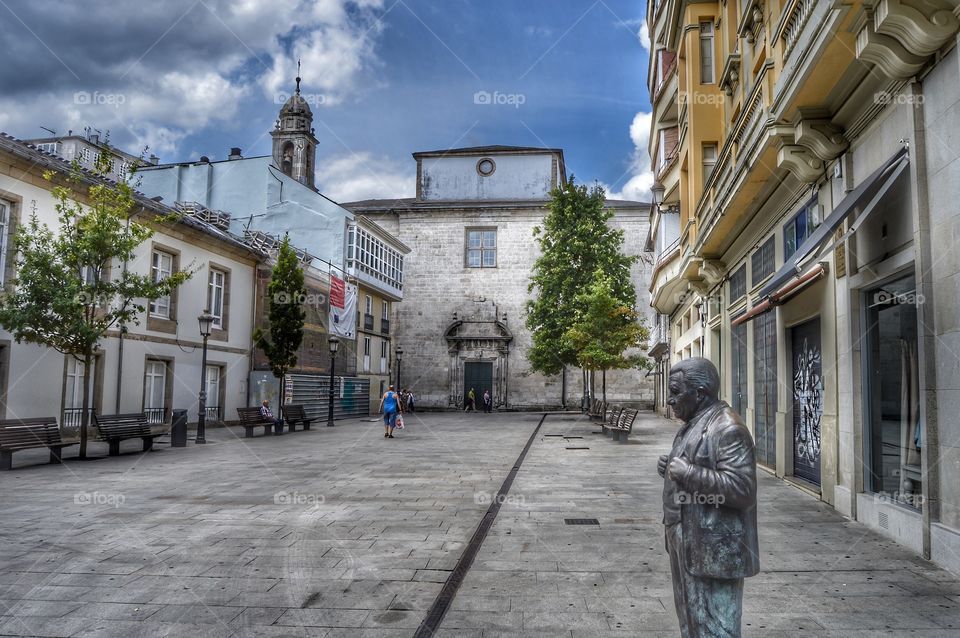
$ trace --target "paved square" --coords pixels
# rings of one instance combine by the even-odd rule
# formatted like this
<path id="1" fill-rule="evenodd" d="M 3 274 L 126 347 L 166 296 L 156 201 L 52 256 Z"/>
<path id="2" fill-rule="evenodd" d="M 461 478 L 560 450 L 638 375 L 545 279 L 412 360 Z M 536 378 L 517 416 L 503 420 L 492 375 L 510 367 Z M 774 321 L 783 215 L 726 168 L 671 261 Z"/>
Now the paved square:
<path id="1" fill-rule="evenodd" d="M 407 430 L 386 441 L 379 424 L 361 420 L 275 437 L 240 440 L 238 430 L 212 430 L 208 446 L 172 449 L 161 443 L 157 452 L 117 457 L 43 467 L 44 454 L 18 453 L 14 471 L 1 474 L 0 636 L 413 636 L 539 420 L 541 414 L 410 414 Z M 655 471 L 656 456 L 666 451 L 676 426 L 651 414 L 640 414 L 630 444 L 616 444 L 580 416 L 548 415 L 437 636 L 677 636 L 678 632 L 660 521 L 660 480 Z M 905 549 L 844 518 L 800 490 L 760 472 L 761 574 L 746 581 L 744 630 L 747 636 L 955 636 L 960 625 L 960 581 Z M 566 518 L 596 518 L 600 525 L 566 525 Z M 107 454 L 105 445 L 93 444 L 94 453 Z"/>

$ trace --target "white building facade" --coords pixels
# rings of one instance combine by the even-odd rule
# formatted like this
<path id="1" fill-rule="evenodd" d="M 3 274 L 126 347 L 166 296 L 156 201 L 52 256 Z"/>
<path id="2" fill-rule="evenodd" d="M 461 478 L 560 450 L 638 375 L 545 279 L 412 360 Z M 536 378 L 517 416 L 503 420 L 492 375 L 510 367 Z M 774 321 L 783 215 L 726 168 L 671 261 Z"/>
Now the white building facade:
<path id="1" fill-rule="evenodd" d="M 139 195 L 137 202 L 140 208 L 134 219 L 155 229 L 154 235 L 136 251 L 133 261 L 112 266 L 163 277 L 181 268 L 193 271 L 192 277 L 168 297 L 153 301 L 136 324 L 112 331 L 101 342 L 92 376 L 93 410 L 103 414 L 146 412 L 152 423 L 169 422 L 173 409 L 188 409 L 188 422 L 197 422 L 201 371 L 202 342 L 197 319 L 207 308 L 216 317 L 208 343 L 207 382 L 207 418 L 214 421 L 235 418 L 236 407 L 246 405 L 254 310 L 254 276 L 260 254 L 209 225 L 188 216 L 175 222 L 154 223 L 155 216 L 171 214 L 170 209 Z M 83 364 L 44 346 L 16 343 L 10 333 L 0 328 L 0 387 L 4 419 L 57 416 L 67 437 L 78 432 L 83 394 Z M 12 249 L 12 233 L 32 213 L 53 230 L 58 224 L 51 184 L 41 177 L 45 169 L 66 173 L 69 164 L 4 135 L 0 139 L 0 213 L 3 223 L 4 286 L 15 276 L 16 255 Z M 87 185 L 80 185 L 78 196 L 81 202 Z"/>

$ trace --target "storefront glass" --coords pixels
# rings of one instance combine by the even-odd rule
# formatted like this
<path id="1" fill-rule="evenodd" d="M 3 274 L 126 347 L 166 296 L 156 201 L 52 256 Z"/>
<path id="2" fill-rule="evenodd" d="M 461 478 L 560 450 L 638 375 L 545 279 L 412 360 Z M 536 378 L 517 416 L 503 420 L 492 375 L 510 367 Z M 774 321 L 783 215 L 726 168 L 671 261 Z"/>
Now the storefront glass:
<path id="1" fill-rule="evenodd" d="M 917 297 L 914 277 L 910 275 L 883 285 L 867 292 L 864 305 L 866 309 L 866 332 L 865 399 L 868 429 L 867 438 L 869 465 L 868 485 L 873 492 L 891 500 L 914 507 L 920 506 L 922 480 L 921 453 L 923 442 L 923 424 L 920 419 L 917 348 Z"/>

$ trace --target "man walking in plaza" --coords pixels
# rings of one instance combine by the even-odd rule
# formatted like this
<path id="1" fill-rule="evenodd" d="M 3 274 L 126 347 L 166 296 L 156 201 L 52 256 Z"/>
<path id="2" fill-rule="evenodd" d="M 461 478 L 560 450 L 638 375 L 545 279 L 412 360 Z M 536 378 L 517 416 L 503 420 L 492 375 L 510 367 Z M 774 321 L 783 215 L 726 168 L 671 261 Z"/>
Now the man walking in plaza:
<path id="1" fill-rule="evenodd" d="M 399 396 L 394 390 L 394 385 L 390 384 L 388 389 L 381 398 L 379 409 L 383 414 L 384 428 L 384 438 L 394 438 L 393 433 L 396 427 L 398 417 L 402 410 L 401 401 Z"/>
<path id="2" fill-rule="evenodd" d="M 468 393 L 467 397 L 465 401 L 465 410 L 463 411 L 470 412 L 476 410 L 476 396 L 474 388 L 471 387 Z"/>
<path id="3" fill-rule="evenodd" d="M 720 376 L 710 360 L 698 357 L 681 361 L 670 370 L 668 404 L 683 423 L 674 440 L 670 454 L 660 456 L 657 473 L 664 478 L 663 501 L 666 548 L 670 558 L 676 610 L 683 638 L 735 638 L 740 636 L 744 578 L 759 573 L 759 555 L 756 505 L 757 497 L 756 463 L 753 439 L 738 414 L 718 398 Z"/>

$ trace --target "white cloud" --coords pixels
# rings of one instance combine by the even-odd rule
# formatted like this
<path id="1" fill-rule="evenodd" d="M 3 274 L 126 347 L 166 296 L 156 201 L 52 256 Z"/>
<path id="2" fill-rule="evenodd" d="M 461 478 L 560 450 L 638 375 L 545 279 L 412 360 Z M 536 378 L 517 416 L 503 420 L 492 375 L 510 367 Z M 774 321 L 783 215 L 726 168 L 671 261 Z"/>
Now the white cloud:
<path id="1" fill-rule="evenodd" d="M 39 126 L 48 126 L 62 133 L 90 126 L 111 133 L 111 141 L 123 149 L 138 153 L 147 144 L 166 161 L 176 160 L 184 138 L 215 125 L 236 126 L 239 102 L 252 96 L 292 90 L 297 58 L 302 58 L 303 91 L 323 97 L 310 104 L 333 104 L 351 99 L 359 92 L 359 74 L 378 62 L 374 51 L 382 26 L 377 19 L 385 0 L 206 0 L 198 4 L 192 0 L 170 0 L 122 10 L 119 17 L 111 4 L 93 4 L 82 10 L 71 8 L 69 15 L 47 20 L 45 0 L 23 8 L 24 23 L 36 24 L 40 40 L 57 44 L 59 62 L 48 55 L 40 56 L 27 46 L 35 42 L 9 21 L 0 25 L 0 36 L 25 43 L 9 67 L 0 70 L 6 88 L 0 97 L 0 130 L 23 137 L 43 134 Z M 111 46 L 70 48 L 74 40 L 62 37 L 64 32 L 98 32 L 97 39 Z M 280 106 L 272 100 L 263 102 L 263 112 L 272 118 Z M 36 78 L 44 78 L 40 90 L 33 84 Z"/>
<path id="2" fill-rule="evenodd" d="M 335 201 L 346 202 L 368 199 L 413 197 L 415 193 L 415 170 L 383 157 L 377 157 L 368 152 L 361 152 L 318 160 L 317 181 L 319 190 Z"/>
<path id="3" fill-rule="evenodd" d="M 608 198 L 640 201 L 650 201 L 650 190 L 654 182 L 654 176 L 651 169 L 648 145 L 653 113 L 641 111 L 636 114 L 629 129 L 630 135 L 634 148 L 630 163 L 630 171 L 631 176 L 620 191 L 614 191 L 605 185 Z"/>
<path id="4" fill-rule="evenodd" d="M 642 23 L 638 32 L 638 36 L 640 40 L 642 46 L 648 51 L 650 50 L 651 44 L 648 22 L 645 18 Z"/>

